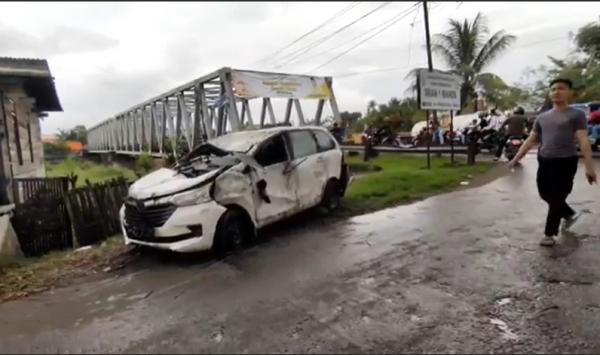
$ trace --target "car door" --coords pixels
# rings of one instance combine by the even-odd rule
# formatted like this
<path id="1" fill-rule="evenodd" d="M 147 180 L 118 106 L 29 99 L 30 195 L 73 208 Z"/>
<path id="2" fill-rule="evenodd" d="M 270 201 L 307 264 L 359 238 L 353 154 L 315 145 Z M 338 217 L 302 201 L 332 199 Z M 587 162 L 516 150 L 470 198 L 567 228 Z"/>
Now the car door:
<path id="1" fill-rule="evenodd" d="M 282 133 L 268 139 L 259 146 L 254 156 L 255 160 L 263 169 L 256 169 L 254 174 L 255 194 L 254 198 L 255 208 L 255 217 L 259 227 L 274 222 L 291 214 L 298 209 L 296 194 L 297 183 L 294 176 L 285 172 L 290 163 L 290 159 L 289 148 Z"/>
<path id="2" fill-rule="evenodd" d="M 312 131 L 317 142 L 318 154 L 319 158 L 317 159 L 318 169 L 324 171 L 325 175 L 323 182 L 323 189 L 329 178 L 335 178 L 339 180 L 341 178 L 342 160 L 343 154 L 334 141 L 334 138 L 328 133 L 322 130 L 314 129 Z"/>
<path id="3" fill-rule="evenodd" d="M 319 154 L 316 140 L 313 133 L 309 129 L 288 131 L 288 136 L 290 143 L 292 154 L 292 158 L 289 169 L 289 174 L 294 176 L 297 182 L 296 195 L 301 209 L 305 209 L 314 206 L 320 202 L 323 189 L 327 177 L 326 172 L 323 168 L 323 157 Z"/>

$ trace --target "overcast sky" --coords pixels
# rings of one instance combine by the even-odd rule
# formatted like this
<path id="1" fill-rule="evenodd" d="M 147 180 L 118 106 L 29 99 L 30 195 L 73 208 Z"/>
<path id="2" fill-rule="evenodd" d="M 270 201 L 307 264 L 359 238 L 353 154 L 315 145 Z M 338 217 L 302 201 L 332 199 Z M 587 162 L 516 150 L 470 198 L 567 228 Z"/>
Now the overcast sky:
<path id="1" fill-rule="evenodd" d="M 43 133 L 49 133 L 78 124 L 92 125 L 116 113 L 202 75 L 225 66 L 241 69 L 272 70 L 301 74 L 319 66 L 367 36 L 342 45 L 410 8 L 415 2 L 398 2 L 387 5 L 307 52 L 297 61 L 275 68 L 283 59 L 272 54 L 353 3 L 347 2 L 274 2 L 252 3 L 231 2 L 169 3 L 152 2 L 118 3 L 15 3 L 1 2 L 0 7 L 0 56 L 46 58 L 50 64 L 64 112 L 50 114 L 42 125 Z M 509 83 L 519 82 L 524 69 L 548 63 L 547 56 L 563 57 L 574 48 L 568 34 L 589 22 L 599 20 L 600 2 L 462 2 L 431 2 L 430 25 L 432 34 L 445 31 L 449 18 L 473 18 L 479 10 L 487 17 L 491 33 L 503 29 L 517 36 L 519 41 L 485 70 L 499 75 Z M 422 12 L 412 12 L 389 28 L 331 63 L 310 73 L 333 76 L 334 89 L 341 110 L 364 111 L 369 100 L 383 102 L 394 96 L 403 96 L 408 84 L 405 76 L 412 66 L 426 66 Z M 284 54 L 299 50 L 378 7 L 383 2 L 360 2 L 337 18 L 288 49 Z M 444 63 L 434 56 L 434 66 L 444 69 Z M 271 60 L 261 62 L 267 55 Z"/>

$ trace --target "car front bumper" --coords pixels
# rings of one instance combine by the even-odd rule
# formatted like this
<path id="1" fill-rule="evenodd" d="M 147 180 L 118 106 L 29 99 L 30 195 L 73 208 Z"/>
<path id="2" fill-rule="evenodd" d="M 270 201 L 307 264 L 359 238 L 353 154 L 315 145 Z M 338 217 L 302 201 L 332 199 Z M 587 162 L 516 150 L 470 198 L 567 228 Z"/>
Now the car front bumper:
<path id="1" fill-rule="evenodd" d="M 159 249 L 168 250 L 179 252 L 196 252 L 210 249 L 213 244 L 214 236 L 216 232 L 217 224 L 221 216 L 226 210 L 226 208 L 213 201 L 196 205 L 181 207 L 177 207 L 173 213 L 162 226 L 151 228 L 148 234 L 142 238 L 128 235 L 125 216 L 125 206 L 123 205 L 120 210 L 120 222 L 125 244 L 135 244 L 142 245 Z"/>

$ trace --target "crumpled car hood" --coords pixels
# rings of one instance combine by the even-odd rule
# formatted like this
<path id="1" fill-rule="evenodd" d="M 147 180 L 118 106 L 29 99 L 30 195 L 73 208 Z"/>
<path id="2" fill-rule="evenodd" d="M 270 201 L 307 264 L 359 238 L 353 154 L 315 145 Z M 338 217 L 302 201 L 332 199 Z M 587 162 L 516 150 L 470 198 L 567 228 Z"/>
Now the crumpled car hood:
<path id="1" fill-rule="evenodd" d="M 162 168 L 145 176 L 144 176 L 131 185 L 129 189 L 129 196 L 136 199 L 144 199 L 168 195 L 176 193 L 202 183 L 214 177 L 219 174 L 220 170 L 216 169 L 196 177 L 190 178 L 174 170 L 166 168 Z"/>

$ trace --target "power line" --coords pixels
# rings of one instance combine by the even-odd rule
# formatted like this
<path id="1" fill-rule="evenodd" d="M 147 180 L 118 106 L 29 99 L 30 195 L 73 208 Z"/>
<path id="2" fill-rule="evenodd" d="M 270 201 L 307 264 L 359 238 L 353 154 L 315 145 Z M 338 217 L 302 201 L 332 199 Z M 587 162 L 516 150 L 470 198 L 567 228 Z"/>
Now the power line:
<path id="1" fill-rule="evenodd" d="M 355 20 L 341 27 L 332 33 L 321 38 L 302 48 L 287 55 L 281 59 L 286 61 L 274 67 L 279 68 L 287 64 L 291 61 L 295 59 L 299 56 L 315 48 L 319 45 L 348 28 L 369 16 L 379 10 L 388 5 L 392 3 L 388 1 L 380 5 L 374 9 L 361 16 Z"/>
<path id="2" fill-rule="evenodd" d="M 407 16 L 413 11 L 417 9 L 418 3 L 416 3 L 411 11 L 403 15 L 403 16 L 389 24 L 364 40 L 351 47 L 345 51 L 335 56 L 329 60 L 322 64 L 310 70 L 310 72 L 314 71 L 318 69 L 327 65 L 343 56 L 359 46 L 364 43 L 368 41 L 384 31 L 402 19 Z"/>
<path id="3" fill-rule="evenodd" d="M 413 5 L 405 9 L 398 14 L 391 18 L 375 26 L 363 33 L 335 47 L 330 49 L 305 58 L 305 60 L 309 60 L 334 51 L 347 45 L 364 36 L 369 34 L 369 33 L 374 31 L 397 19 L 401 16 L 407 11 L 415 5 Z"/>
<path id="4" fill-rule="evenodd" d="M 374 9 L 368 12 L 357 19 L 341 27 L 332 33 L 321 38 L 304 47 L 289 54 L 283 58 L 284 62 L 275 66 L 275 68 L 280 68 L 285 65 L 289 64 L 304 54 L 315 48 L 329 39 L 343 31 L 362 20 L 391 3 L 389 1 L 380 5 Z"/>
<path id="5" fill-rule="evenodd" d="M 361 2 L 357 1 L 352 3 L 348 6 L 339 11 L 317 26 L 294 40 L 290 43 L 281 48 L 269 55 L 259 60 L 254 63 L 259 63 L 273 58 L 282 52 L 300 41 L 310 35 L 322 28 L 338 17 L 341 16 L 355 7 Z"/>
<path id="6" fill-rule="evenodd" d="M 519 46 L 511 47 L 511 49 L 519 48 L 528 47 L 532 45 L 536 45 L 541 43 L 545 43 L 560 40 L 569 39 L 569 37 L 567 36 L 560 36 L 562 37 L 557 37 L 549 39 L 532 42 L 525 44 Z"/>
<path id="7" fill-rule="evenodd" d="M 407 69 L 411 69 L 416 66 L 407 65 L 405 66 L 395 67 L 379 69 L 371 70 L 370 71 L 358 72 L 342 74 L 333 75 L 333 77 L 337 79 L 342 78 L 346 78 L 350 77 L 363 75 L 368 74 L 372 74 L 377 73 L 394 71 Z M 422 66 L 426 66 L 428 64 L 426 63 L 422 63 L 418 65 L 416 67 Z"/>
<path id="8" fill-rule="evenodd" d="M 417 4 L 413 4 L 397 15 L 378 25 L 369 30 L 362 34 L 346 42 L 341 45 L 334 48 L 329 51 L 322 52 L 314 56 L 305 59 L 311 59 L 335 50 L 355 41 L 357 39 L 366 35 L 374 30 L 380 28 L 378 27 L 383 27 L 387 24 L 396 20 L 400 20 L 407 11 L 413 12 L 415 7 L 417 7 L 415 14 L 415 19 L 412 20 L 414 24 L 419 22 L 415 20 L 419 9 L 417 8 L 421 6 L 420 2 Z M 440 7 L 443 4 L 437 4 L 432 7 L 431 11 Z M 412 45 L 411 46 L 412 40 L 409 43 L 409 57 L 410 59 Z M 410 60 L 409 60 L 408 64 L 410 64 Z"/>
<path id="9" fill-rule="evenodd" d="M 371 70 L 369 71 L 340 74 L 333 75 L 334 78 L 344 78 L 363 75 L 372 74 L 382 72 L 394 71 L 399 70 L 420 67 L 426 66 L 428 63 L 421 63 L 416 65 L 410 65 L 395 67 Z M 549 42 L 558 40 L 567 39 L 568 37 L 563 36 L 561 37 L 557 37 L 544 40 L 536 41 L 527 43 L 520 46 L 510 47 L 513 49 L 525 47 L 529 47 Z"/>
<path id="10" fill-rule="evenodd" d="M 415 12 L 415 16 L 410 26 L 411 26 L 409 37 L 408 50 L 408 58 L 407 65 L 410 65 L 412 48 L 412 41 L 414 26 L 415 26 L 417 17 L 419 13 L 419 9 L 418 8 Z"/>

